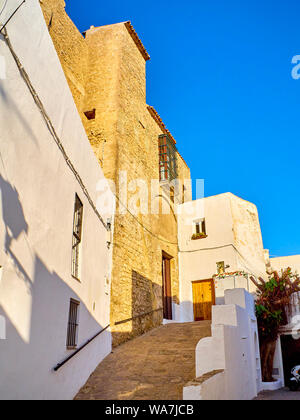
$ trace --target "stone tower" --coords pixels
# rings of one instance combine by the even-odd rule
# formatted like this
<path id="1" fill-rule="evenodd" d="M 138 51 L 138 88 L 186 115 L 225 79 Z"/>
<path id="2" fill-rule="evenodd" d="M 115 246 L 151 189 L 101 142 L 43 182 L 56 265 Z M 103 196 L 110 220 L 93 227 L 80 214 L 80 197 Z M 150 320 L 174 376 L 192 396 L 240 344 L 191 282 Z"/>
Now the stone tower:
<path id="1" fill-rule="evenodd" d="M 97 28 L 92 27 L 82 35 L 78 31 L 65 12 L 64 1 L 43 0 L 41 4 L 47 24 L 88 137 L 106 177 L 115 183 L 117 196 L 125 206 L 119 204 L 119 211 L 116 216 L 113 243 L 113 266 L 111 298 L 111 322 L 115 346 L 162 323 L 163 311 L 171 316 L 179 297 L 177 218 L 175 208 L 177 203 L 191 200 L 191 190 L 182 186 L 183 180 L 190 180 L 190 170 L 176 149 L 174 139 L 153 107 L 149 107 L 146 102 L 146 63 L 150 58 L 146 50 L 130 22 L 120 23 Z M 164 170 L 159 153 L 163 149 L 158 146 L 167 141 L 175 156 L 177 177 L 182 181 L 179 188 L 171 187 L 170 198 L 169 177 L 162 176 Z M 135 180 L 141 180 L 148 188 L 148 213 L 142 208 L 135 214 L 128 210 L 128 204 L 140 186 Z M 129 187 L 128 202 L 120 190 L 120 185 L 125 182 Z M 150 193 L 153 180 L 162 181 L 154 195 Z M 167 202 L 171 209 L 169 214 L 163 214 L 163 205 Z M 137 200 L 137 209 L 141 203 Z M 159 211 L 150 211 L 157 207 Z"/>

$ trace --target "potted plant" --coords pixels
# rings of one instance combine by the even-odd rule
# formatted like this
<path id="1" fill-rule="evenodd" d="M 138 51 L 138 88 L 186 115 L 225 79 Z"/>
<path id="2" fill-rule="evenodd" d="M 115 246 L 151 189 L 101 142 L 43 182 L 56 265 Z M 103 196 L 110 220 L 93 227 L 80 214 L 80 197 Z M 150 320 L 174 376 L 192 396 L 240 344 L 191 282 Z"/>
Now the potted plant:
<path id="1" fill-rule="evenodd" d="M 207 238 L 207 235 L 206 234 L 202 232 L 203 233 L 199 233 L 193 234 L 192 239 L 193 240 L 195 240 Z"/>
<path id="2" fill-rule="evenodd" d="M 300 291 L 300 277 L 292 272 L 291 267 L 279 273 L 274 271 L 267 282 L 260 278 L 258 282 L 252 277 L 250 278 L 258 290 L 256 304 L 256 313 L 258 324 L 260 343 L 260 347 L 262 371 L 262 376 L 263 382 L 274 382 L 273 373 L 273 366 L 277 340 L 279 336 L 280 328 L 288 323 L 288 316 L 291 312 L 292 306 L 292 295 Z"/>

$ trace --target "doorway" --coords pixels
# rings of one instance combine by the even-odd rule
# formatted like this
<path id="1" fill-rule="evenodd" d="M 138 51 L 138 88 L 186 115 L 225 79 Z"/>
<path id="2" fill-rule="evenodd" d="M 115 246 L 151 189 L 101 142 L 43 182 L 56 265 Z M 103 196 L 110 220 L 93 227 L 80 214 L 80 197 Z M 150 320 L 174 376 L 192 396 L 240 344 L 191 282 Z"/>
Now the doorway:
<path id="1" fill-rule="evenodd" d="M 291 377 L 291 370 L 298 365 L 300 365 L 300 339 L 294 339 L 292 335 L 281 335 L 281 342 L 283 362 L 285 381 L 286 385 Z"/>
<path id="2" fill-rule="evenodd" d="M 194 321 L 212 320 L 212 306 L 215 305 L 215 294 L 214 283 L 212 279 L 197 281 L 192 283 L 193 289 L 193 295 L 194 317 Z"/>
<path id="3" fill-rule="evenodd" d="M 163 305 L 164 319 L 168 320 L 172 320 L 173 319 L 172 308 L 172 296 L 171 273 L 171 263 L 172 257 L 167 254 L 163 252 L 162 261 L 162 265 L 163 287 Z"/>

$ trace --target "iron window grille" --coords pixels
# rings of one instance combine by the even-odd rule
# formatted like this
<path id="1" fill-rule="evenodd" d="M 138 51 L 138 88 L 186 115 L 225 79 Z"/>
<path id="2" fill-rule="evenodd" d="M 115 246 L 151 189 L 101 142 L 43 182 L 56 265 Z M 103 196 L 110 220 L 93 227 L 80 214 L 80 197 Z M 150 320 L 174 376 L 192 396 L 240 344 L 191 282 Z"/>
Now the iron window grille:
<path id="1" fill-rule="evenodd" d="M 80 302 L 77 301 L 73 299 L 70 300 L 69 317 L 68 323 L 67 342 L 67 348 L 70 349 L 75 349 L 77 346 L 78 342 L 78 338 L 79 316 L 79 310 Z"/>
<path id="2" fill-rule="evenodd" d="M 79 280 L 80 275 L 79 271 L 80 257 L 80 249 L 82 237 L 83 210 L 83 205 L 76 193 L 75 202 L 74 215 L 73 230 L 72 253 L 72 276 Z"/>
<path id="3" fill-rule="evenodd" d="M 159 161 L 160 181 L 166 181 L 170 182 L 178 177 L 177 154 L 177 150 L 175 144 L 170 139 L 168 135 L 164 134 L 159 136 Z"/>

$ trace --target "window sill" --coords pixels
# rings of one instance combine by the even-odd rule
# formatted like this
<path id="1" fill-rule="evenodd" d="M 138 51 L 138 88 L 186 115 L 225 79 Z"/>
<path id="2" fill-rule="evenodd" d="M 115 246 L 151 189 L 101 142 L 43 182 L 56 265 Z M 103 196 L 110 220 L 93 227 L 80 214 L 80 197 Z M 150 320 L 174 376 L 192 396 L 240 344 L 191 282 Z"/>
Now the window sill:
<path id="1" fill-rule="evenodd" d="M 203 236 L 197 237 L 192 237 L 191 240 L 193 241 L 198 240 L 205 239 L 209 236 L 207 235 Z"/>
<path id="2" fill-rule="evenodd" d="M 81 280 L 73 275 L 72 274 L 72 278 L 78 282 L 81 283 Z"/>
<path id="3" fill-rule="evenodd" d="M 67 351 L 72 351 L 77 349 L 77 346 L 72 346 L 74 347 L 67 347 Z"/>

